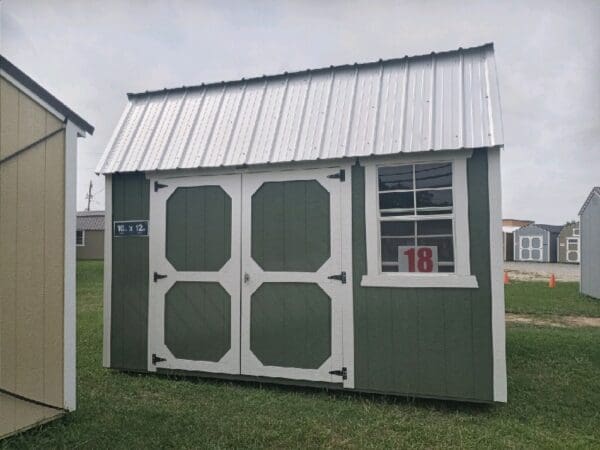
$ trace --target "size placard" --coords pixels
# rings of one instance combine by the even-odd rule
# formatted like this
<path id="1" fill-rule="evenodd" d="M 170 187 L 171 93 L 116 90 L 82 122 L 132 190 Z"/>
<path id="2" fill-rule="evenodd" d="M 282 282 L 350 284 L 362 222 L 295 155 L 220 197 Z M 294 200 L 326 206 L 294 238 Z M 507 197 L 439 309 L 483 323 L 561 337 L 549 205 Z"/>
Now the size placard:
<path id="1" fill-rule="evenodd" d="M 130 221 L 115 221 L 113 224 L 113 237 L 139 236 L 148 236 L 148 220 L 132 220 Z"/>
<path id="2" fill-rule="evenodd" d="M 398 246 L 398 258 L 399 272 L 406 272 L 427 273 L 438 272 L 438 254 L 436 246 Z"/>

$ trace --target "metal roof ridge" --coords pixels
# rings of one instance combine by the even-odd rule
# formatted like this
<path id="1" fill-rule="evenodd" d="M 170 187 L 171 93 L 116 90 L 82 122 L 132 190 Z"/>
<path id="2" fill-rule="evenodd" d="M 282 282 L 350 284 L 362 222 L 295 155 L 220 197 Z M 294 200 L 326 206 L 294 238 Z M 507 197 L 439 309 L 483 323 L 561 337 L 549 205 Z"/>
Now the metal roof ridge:
<path id="1" fill-rule="evenodd" d="M 414 60 L 428 57 L 445 55 L 453 53 L 465 52 L 482 49 L 488 47 L 494 49 L 494 42 L 489 42 L 481 45 L 466 48 L 460 47 L 456 49 L 413 55 L 406 55 L 402 57 L 383 59 L 361 63 L 357 62 L 316 68 L 293 71 L 289 71 L 268 75 L 264 75 L 254 77 L 229 80 L 225 80 L 199 84 L 188 86 L 184 85 L 177 87 L 152 90 L 148 90 L 141 92 L 128 92 L 127 96 L 129 100 L 136 98 L 142 98 L 155 95 L 168 93 L 185 92 L 192 90 L 196 90 L 225 85 L 231 85 L 252 82 L 268 79 L 274 79 L 318 72 L 324 72 L 336 70 L 370 66 L 374 66 L 410 60 Z"/>

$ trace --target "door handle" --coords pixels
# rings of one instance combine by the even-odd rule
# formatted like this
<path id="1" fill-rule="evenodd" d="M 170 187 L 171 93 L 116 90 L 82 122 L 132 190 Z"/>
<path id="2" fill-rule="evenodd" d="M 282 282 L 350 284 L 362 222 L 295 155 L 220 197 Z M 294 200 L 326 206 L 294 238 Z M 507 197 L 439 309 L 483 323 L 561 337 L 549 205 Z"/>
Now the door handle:
<path id="1" fill-rule="evenodd" d="M 244 276 L 243 279 L 244 283 L 249 283 L 250 279 L 250 275 L 246 272 L 245 274 L 244 272 Z"/>

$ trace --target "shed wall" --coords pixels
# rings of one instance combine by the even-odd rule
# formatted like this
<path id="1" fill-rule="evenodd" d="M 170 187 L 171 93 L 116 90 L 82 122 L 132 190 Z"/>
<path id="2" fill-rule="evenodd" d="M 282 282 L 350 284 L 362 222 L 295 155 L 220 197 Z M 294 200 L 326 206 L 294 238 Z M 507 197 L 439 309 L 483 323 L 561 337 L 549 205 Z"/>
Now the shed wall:
<path id="1" fill-rule="evenodd" d="M 354 298 L 355 336 L 355 364 L 356 386 L 358 390 L 483 401 L 493 401 L 493 371 L 489 238 L 489 216 L 487 152 L 479 149 L 468 162 L 469 210 L 471 265 L 479 283 L 479 289 L 432 289 L 361 288 L 360 281 L 366 270 L 365 199 L 364 167 L 356 166 L 352 169 Z M 146 371 L 148 298 L 148 238 L 113 238 L 111 350 L 111 368 Z M 113 220 L 148 219 L 149 185 L 142 174 L 114 174 L 113 179 Z"/>
<path id="2" fill-rule="evenodd" d="M 85 238 L 84 243 L 85 245 L 77 247 L 77 260 L 102 260 L 104 256 L 104 231 L 100 230 L 85 230 Z"/>
<path id="3" fill-rule="evenodd" d="M 433 289 L 361 288 L 360 281 L 366 270 L 366 257 L 364 168 L 355 166 L 352 173 L 353 191 L 353 261 L 355 337 L 355 375 L 356 389 L 414 395 L 487 401 L 493 401 L 493 365 L 491 323 L 491 304 L 489 238 L 489 210 L 487 170 L 487 152 L 476 150 L 468 162 L 469 213 L 471 268 L 479 283 L 479 289 Z"/>
<path id="4" fill-rule="evenodd" d="M 600 197 L 595 195 L 580 217 L 580 253 L 580 264 L 581 276 L 580 289 L 582 293 L 600 299 Z"/>
<path id="5" fill-rule="evenodd" d="M 562 263 L 571 263 L 567 258 L 567 238 L 574 237 L 580 237 L 578 236 L 574 236 L 573 232 L 575 228 L 579 228 L 579 223 L 567 225 L 563 228 L 558 236 L 557 255 L 557 262 Z"/>
<path id="6" fill-rule="evenodd" d="M 112 239 L 112 283 L 111 306 L 111 351 L 110 366 L 114 368 L 145 371 L 147 369 L 148 321 L 149 245 L 148 237 L 126 236 Z M 131 220 L 149 220 L 149 182 L 143 173 L 117 174 L 112 177 L 112 221 Z"/>
<path id="7" fill-rule="evenodd" d="M 0 277 L 0 388 L 59 407 L 64 407 L 64 266 L 65 132 L 63 131 L 0 166 Z M 64 125 L 59 120 L 5 79 L 0 77 L 0 158 L 6 157 Z M 0 437 L 56 415 L 57 411 L 23 402 L 4 395 L 0 400 Z"/>

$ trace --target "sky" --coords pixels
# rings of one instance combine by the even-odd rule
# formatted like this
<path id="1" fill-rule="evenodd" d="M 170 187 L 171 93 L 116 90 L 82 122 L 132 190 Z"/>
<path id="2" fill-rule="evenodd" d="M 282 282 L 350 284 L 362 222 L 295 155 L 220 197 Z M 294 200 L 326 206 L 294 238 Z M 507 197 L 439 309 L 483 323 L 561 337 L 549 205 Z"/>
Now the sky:
<path id="1" fill-rule="evenodd" d="M 196 84 L 340 64 L 377 60 L 494 43 L 503 114 L 505 147 L 502 154 L 503 216 L 559 225 L 576 218 L 579 209 L 593 186 L 600 185 L 600 0 L 536 1 L 330 1 L 141 1 L 0 0 L 0 52 L 96 128 L 94 135 L 79 140 L 77 209 L 86 208 L 85 196 L 90 179 L 93 184 L 91 210 L 104 208 L 104 179 L 93 172 L 126 104 L 126 93 Z"/>

